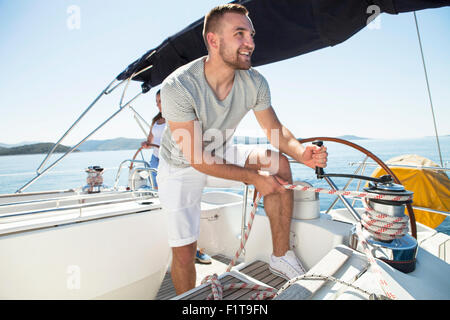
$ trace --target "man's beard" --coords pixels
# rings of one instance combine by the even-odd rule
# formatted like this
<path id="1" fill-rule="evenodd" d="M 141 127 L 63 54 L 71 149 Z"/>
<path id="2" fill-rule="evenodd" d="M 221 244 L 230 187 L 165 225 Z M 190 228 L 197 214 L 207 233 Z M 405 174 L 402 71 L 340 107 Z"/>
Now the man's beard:
<path id="1" fill-rule="evenodd" d="M 227 50 L 226 46 L 222 42 L 219 49 L 219 53 L 223 61 L 230 67 L 236 70 L 248 70 L 251 66 L 251 57 L 249 57 L 248 61 L 240 59 L 239 49 L 235 52 L 230 51 L 232 50 Z"/>

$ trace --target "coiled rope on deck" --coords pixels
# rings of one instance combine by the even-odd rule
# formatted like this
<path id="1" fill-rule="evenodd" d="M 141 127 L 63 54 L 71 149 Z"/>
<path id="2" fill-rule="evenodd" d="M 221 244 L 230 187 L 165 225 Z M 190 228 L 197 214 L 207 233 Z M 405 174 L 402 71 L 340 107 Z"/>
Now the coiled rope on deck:
<path id="1" fill-rule="evenodd" d="M 259 291 L 255 293 L 249 298 L 252 300 L 262 300 L 273 297 L 276 293 L 276 290 L 272 288 L 255 284 L 250 284 L 242 282 L 243 283 L 233 283 L 222 285 L 218 279 L 218 274 L 214 274 L 205 277 L 202 281 L 202 284 L 208 281 L 212 281 L 211 282 L 212 293 L 209 294 L 206 299 L 209 300 L 222 300 L 223 292 L 227 290 L 238 289 L 245 289 L 255 290 Z"/>

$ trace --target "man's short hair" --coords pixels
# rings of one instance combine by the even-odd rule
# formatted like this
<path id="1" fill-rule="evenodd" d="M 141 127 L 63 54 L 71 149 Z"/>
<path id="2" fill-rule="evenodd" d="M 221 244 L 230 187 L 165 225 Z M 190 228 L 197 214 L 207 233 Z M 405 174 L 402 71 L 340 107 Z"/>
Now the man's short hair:
<path id="1" fill-rule="evenodd" d="M 219 21 L 225 13 L 236 13 L 248 16 L 248 11 L 243 5 L 232 3 L 221 5 L 214 8 L 205 16 L 204 20 L 203 33 L 203 38 L 206 46 L 208 49 L 208 44 L 206 36 L 208 32 L 217 32 L 218 30 Z"/>

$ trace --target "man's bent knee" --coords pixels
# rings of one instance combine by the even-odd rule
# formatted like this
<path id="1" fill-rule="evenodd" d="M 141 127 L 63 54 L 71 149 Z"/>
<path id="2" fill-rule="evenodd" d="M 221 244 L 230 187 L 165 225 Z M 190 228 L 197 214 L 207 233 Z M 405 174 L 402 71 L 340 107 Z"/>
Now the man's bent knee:
<path id="1" fill-rule="evenodd" d="M 272 174 L 276 174 L 278 170 L 278 165 L 279 161 L 278 159 L 280 153 L 269 150 L 254 149 L 249 155 L 246 161 L 245 166 L 246 167 L 259 170 L 263 170 L 268 171 Z"/>
<path id="2" fill-rule="evenodd" d="M 292 183 L 292 175 L 289 161 L 287 157 L 283 155 L 280 155 L 279 162 L 279 169 L 277 175 L 278 175 L 290 183 Z"/>
<path id="3" fill-rule="evenodd" d="M 291 178 L 291 173 L 290 166 L 288 158 L 284 155 L 278 152 L 270 150 L 253 150 L 250 154 L 246 162 L 245 167 L 253 168 L 254 169 L 267 171 L 273 175 L 277 175 L 285 179 L 290 180 Z"/>

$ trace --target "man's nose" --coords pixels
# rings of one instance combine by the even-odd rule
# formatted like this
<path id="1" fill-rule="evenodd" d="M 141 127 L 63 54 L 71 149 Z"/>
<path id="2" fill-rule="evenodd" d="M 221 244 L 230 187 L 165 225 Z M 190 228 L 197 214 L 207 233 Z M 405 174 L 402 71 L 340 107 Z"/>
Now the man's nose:
<path id="1" fill-rule="evenodd" d="M 252 50 L 254 49 L 255 45 L 253 37 L 250 35 L 245 38 L 245 46 Z"/>

